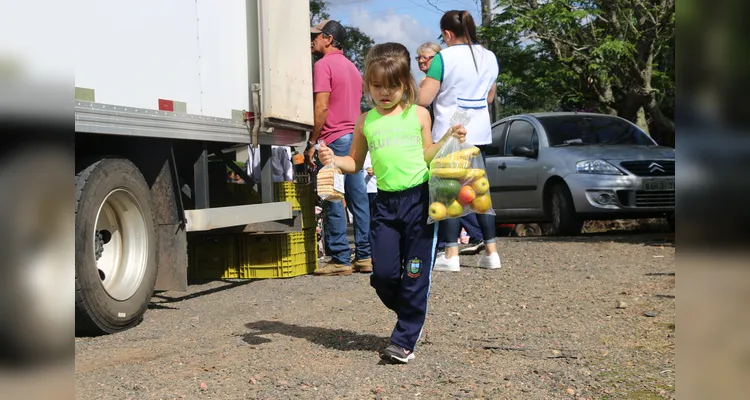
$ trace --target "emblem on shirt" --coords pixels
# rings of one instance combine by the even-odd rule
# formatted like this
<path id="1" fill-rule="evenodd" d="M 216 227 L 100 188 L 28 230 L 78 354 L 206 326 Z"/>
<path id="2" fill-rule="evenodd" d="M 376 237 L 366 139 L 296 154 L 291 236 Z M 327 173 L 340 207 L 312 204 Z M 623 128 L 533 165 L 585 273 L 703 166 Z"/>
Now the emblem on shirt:
<path id="1" fill-rule="evenodd" d="M 415 258 L 410 261 L 409 262 L 407 268 L 407 275 L 412 278 L 416 278 L 420 276 L 421 274 L 422 262 L 419 258 Z"/>

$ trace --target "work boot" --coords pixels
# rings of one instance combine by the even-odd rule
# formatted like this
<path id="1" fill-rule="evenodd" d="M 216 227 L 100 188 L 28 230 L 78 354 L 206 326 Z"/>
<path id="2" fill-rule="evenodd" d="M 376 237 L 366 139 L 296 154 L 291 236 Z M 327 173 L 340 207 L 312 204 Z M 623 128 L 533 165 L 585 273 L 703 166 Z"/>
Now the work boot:
<path id="1" fill-rule="evenodd" d="M 352 275 L 352 267 L 350 266 L 337 263 L 333 262 L 330 262 L 315 270 L 313 274 L 317 276 L 337 276 Z"/>
<path id="2" fill-rule="evenodd" d="M 368 259 L 364 259 L 360 260 L 358 259 L 353 261 L 353 267 L 355 272 L 364 273 L 371 273 L 373 270 L 372 264 L 372 260 L 373 259 L 369 258 Z"/>

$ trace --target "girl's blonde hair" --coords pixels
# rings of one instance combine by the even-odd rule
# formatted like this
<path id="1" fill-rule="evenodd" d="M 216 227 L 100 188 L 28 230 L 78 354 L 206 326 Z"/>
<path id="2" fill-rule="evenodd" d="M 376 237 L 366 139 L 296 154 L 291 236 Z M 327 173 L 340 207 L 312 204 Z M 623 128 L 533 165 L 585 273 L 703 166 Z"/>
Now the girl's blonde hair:
<path id="1" fill-rule="evenodd" d="M 416 51 L 417 55 L 421 55 L 424 51 L 429 50 L 436 54 L 440 52 L 442 49 L 440 45 L 436 43 L 432 42 L 426 42 L 418 47 Z"/>
<path id="2" fill-rule="evenodd" d="M 387 87 L 399 87 L 404 91 L 405 97 L 405 103 L 408 105 L 416 104 L 417 98 L 417 87 L 411 73 L 410 57 L 409 52 L 405 46 L 401 44 L 392 42 L 374 45 L 369 51 L 365 59 L 364 78 L 364 85 L 365 93 L 369 95 L 369 86 L 371 82 L 377 81 Z"/>

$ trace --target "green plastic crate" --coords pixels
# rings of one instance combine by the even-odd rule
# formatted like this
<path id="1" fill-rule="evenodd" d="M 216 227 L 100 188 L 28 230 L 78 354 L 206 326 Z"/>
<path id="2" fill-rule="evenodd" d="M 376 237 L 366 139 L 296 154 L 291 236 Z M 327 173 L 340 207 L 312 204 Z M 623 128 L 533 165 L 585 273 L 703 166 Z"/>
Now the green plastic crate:
<path id="1" fill-rule="evenodd" d="M 315 206 L 316 196 L 311 184 L 296 184 L 292 182 L 280 182 L 274 184 L 276 201 L 285 201 L 291 203 L 292 210 L 300 211 L 302 215 L 302 229 L 314 228 L 316 226 L 315 219 Z"/>
<path id="2" fill-rule="evenodd" d="M 300 232 L 283 234 L 259 236 L 244 235 L 238 239 L 238 251 L 237 274 L 240 279 L 287 278 L 312 273 L 317 267 L 317 245 L 315 229 L 307 229 Z"/>
<path id="3" fill-rule="evenodd" d="M 204 279 L 223 279 L 238 278 L 237 267 L 237 238 L 233 235 L 199 236 L 189 236 L 188 271 L 191 278 L 203 280 Z"/>

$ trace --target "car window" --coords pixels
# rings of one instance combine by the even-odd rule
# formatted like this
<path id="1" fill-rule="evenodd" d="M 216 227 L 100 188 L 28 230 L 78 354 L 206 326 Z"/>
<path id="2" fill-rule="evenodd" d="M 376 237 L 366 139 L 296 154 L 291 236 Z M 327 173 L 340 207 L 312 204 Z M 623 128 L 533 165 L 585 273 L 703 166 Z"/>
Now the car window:
<path id="1" fill-rule="evenodd" d="M 538 151 L 539 145 L 538 140 L 538 136 L 534 127 L 530 122 L 518 120 L 512 123 L 508 132 L 504 155 L 508 156 L 512 156 L 512 148 L 515 146 L 527 146 Z"/>
<path id="2" fill-rule="evenodd" d="M 621 145 L 652 145 L 653 141 L 643 132 L 633 125 L 619 118 L 606 115 L 563 115 L 561 116 L 546 116 L 538 119 L 547 134 L 549 146 L 574 145 L 594 145 L 598 144 Z"/>
<path id="3" fill-rule="evenodd" d="M 487 146 L 486 152 L 487 156 L 496 156 L 502 154 L 503 144 L 502 140 L 503 138 L 503 133 L 508 123 L 500 123 L 492 128 L 492 144 Z"/>

